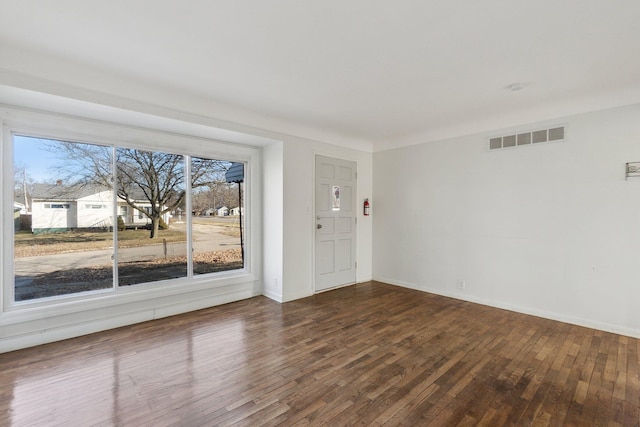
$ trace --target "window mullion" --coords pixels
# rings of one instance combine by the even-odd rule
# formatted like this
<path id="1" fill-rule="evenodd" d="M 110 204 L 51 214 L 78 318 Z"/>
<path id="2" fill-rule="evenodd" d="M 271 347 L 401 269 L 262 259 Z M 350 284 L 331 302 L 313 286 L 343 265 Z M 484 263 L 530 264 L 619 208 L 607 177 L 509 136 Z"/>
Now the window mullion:
<path id="1" fill-rule="evenodd" d="M 118 220 L 119 215 L 118 196 L 116 187 L 117 181 L 116 147 L 114 145 L 111 149 L 111 157 L 112 161 L 111 168 L 111 175 L 113 210 L 113 221 L 112 219 L 113 227 L 113 252 L 112 257 L 113 279 L 113 289 L 118 290 L 118 227 L 119 223 Z"/>
<path id="2" fill-rule="evenodd" d="M 192 215 L 192 203 L 191 201 L 192 197 L 191 160 L 191 156 L 187 154 L 184 158 L 185 168 L 185 210 L 184 214 L 186 218 L 187 248 L 187 274 L 189 278 L 193 278 L 194 275 L 193 270 L 193 246 L 192 223 L 193 220 Z"/>

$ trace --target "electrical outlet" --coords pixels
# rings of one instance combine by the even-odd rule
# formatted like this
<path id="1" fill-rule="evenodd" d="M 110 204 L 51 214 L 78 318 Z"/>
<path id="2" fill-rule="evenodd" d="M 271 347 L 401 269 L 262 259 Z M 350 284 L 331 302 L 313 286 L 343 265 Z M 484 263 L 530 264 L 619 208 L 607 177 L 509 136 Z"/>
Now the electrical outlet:
<path id="1" fill-rule="evenodd" d="M 466 288 L 466 281 L 464 280 L 458 280 L 457 283 L 457 288 L 461 290 L 467 289 Z"/>

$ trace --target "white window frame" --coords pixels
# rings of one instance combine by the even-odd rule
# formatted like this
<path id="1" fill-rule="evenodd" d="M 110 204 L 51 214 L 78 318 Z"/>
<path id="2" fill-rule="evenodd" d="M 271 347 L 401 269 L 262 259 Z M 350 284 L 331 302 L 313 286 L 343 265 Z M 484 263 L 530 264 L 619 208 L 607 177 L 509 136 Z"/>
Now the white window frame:
<path id="1" fill-rule="evenodd" d="M 2 265 L 0 299 L 0 328 L 5 322 L 13 323 L 16 318 L 24 320 L 45 318 L 49 315 L 58 315 L 61 308 L 70 313 L 139 302 L 151 299 L 221 288 L 258 281 L 261 273 L 259 232 L 257 226 L 260 216 L 259 174 L 261 157 L 259 148 L 187 135 L 80 118 L 0 106 L 2 130 L 0 144 L 2 158 L 0 169 L 2 206 L 11 206 L 13 191 L 13 135 L 17 134 L 52 139 L 156 151 L 245 163 L 244 201 L 246 210 L 249 214 L 245 220 L 245 256 L 243 269 L 199 275 L 193 275 L 191 261 L 188 266 L 188 277 L 124 287 L 115 286 L 107 292 L 96 291 L 16 302 L 14 300 L 13 247 L 13 220 L 6 208 L 0 211 L 2 244 L 0 251 Z M 191 192 L 187 190 L 187 208 L 191 209 Z M 187 246 L 192 247 L 191 232 L 187 232 Z M 187 215 L 187 229 L 191 230 L 191 217 Z M 114 203 L 114 216 L 118 216 L 120 212 Z"/>

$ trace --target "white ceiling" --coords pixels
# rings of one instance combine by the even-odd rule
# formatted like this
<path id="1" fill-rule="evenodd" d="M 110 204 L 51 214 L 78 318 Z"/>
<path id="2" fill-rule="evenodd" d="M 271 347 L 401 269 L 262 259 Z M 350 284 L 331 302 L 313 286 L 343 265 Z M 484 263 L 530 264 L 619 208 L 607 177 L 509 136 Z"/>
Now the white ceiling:
<path id="1" fill-rule="evenodd" d="M 475 132 L 640 101 L 640 0 L 393 0 L 150 0 L 55 0 L 0 0 L 0 42 L 6 47 L 40 53 L 152 85 L 159 90 L 177 91 L 246 111 L 357 140 L 368 140 L 378 149 Z M 513 92 L 505 88 L 518 81 L 525 89 Z"/>

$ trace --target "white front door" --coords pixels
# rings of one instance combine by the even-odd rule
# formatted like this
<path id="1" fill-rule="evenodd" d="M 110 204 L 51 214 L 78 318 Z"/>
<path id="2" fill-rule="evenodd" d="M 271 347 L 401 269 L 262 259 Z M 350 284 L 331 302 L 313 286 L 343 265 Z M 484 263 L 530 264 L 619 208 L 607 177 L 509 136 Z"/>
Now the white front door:
<path id="1" fill-rule="evenodd" d="M 315 290 L 320 291 L 356 282 L 356 163 L 348 161 L 321 156 L 316 156 L 316 188 L 315 203 L 316 209 L 315 234 Z"/>

